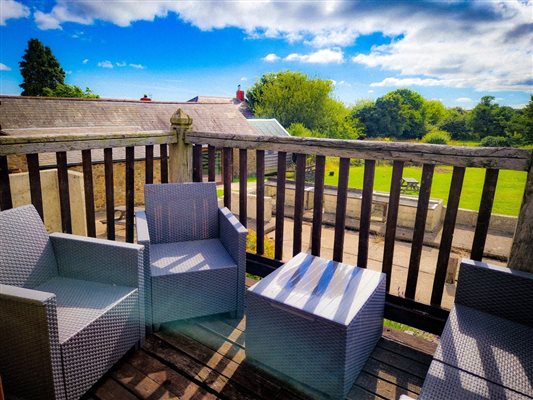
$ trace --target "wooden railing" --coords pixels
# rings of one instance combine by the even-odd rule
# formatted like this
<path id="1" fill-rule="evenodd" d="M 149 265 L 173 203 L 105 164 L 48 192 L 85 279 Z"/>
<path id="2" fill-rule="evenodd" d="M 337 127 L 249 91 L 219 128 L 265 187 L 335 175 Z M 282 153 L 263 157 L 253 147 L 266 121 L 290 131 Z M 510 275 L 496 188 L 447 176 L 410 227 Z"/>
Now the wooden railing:
<path id="1" fill-rule="evenodd" d="M 26 154 L 32 202 L 42 216 L 43 212 L 38 153 L 55 152 L 60 190 L 62 229 L 66 232 L 72 232 L 66 156 L 68 151 L 82 151 L 82 159 L 88 236 L 96 236 L 91 149 L 104 149 L 107 237 L 115 240 L 112 148 L 125 146 L 126 241 L 134 241 L 134 146 L 145 146 L 145 183 L 153 183 L 154 146 L 160 146 L 161 162 L 161 182 L 204 181 L 202 162 L 202 145 L 208 145 L 208 171 L 206 180 L 215 181 L 215 157 L 217 150 L 223 153 L 223 172 L 224 204 L 231 209 L 232 157 L 234 148 L 239 152 L 239 220 L 247 225 L 247 176 L 248 152 L 255 151 L 257 186 L 257 254 L 248 254 L 248 271 L 263 277 L 281 264 L 281 260 L 302 251 L 302 236 L 306 155 L 315 155 L 314 199 L 311 235 L 311 254 L 320 255 L 321 251 L 325 161 L 327 156 L 340 158 L 334 236 L 333 260 L 343 261 L 349 168 L 351 159 L 364 159 L 364 173 L 357 257 L 357 265 L 365 269 L 368 263 L 370 223 L 374 176 L 377 159 L 392 161 L 393 167 L 385 234 L 382 269 L 387 275 L 387 291 L 390 287 L 400 195 L 400 182 L 405 162 L 422 163 L 422 175 L 404 298 L 387 294 L 386 317 L 439 334 L 447 317 L 447 311 L 441 307 L 447 267 L 466 167 L 481 167 L 487 170 L 471 254 L 471 259 L 480 260 L 483 254 L 499 169 L 529 171 L 524 199 L 509 264 L 519 269 L 533 268 L 527 261 L 533 251 L 533 188 L 530 151 L 502 148 L 472 148 L 416 144 L 239 135 L 188 132 L 191 123 L 184 118 L 173 124 L 172 131 L 96 135 L 0 136 L 0 210 L 12 208 L 7 155 Z M 434 170 L 436 164 L 454 166 L 432 290 L 430 305 L 415 301 L 428 207 Z M 278 162 L 274 259 L 264 258 L 264 168 L 265 150 L 278 151 Z M 286 153 L 296 153 L 294 214 L 293 221 L 292 254 L 283 254 L 285 211 Z"/>

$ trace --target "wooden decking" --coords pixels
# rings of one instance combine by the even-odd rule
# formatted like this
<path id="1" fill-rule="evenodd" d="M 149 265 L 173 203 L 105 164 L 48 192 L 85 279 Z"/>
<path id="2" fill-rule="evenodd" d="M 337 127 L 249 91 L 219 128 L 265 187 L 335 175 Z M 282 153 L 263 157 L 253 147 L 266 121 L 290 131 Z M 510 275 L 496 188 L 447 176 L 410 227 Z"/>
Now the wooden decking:
<path id="1" fill-rule="evenodd" d="M 142 348 L 128 355 L 94 387 L 88 399 L 110 400 L 117 399 L 131 400 L 140 399 L 305 399 L 317 397 L 319 395 L 292 383 L 287 383 L 247 362 L 245 352 L 245 319 L 237 320 L 219 316 L 166 325 L 158 332 L 149 336 Z M 381 339 L 349 394 L 348 399 L 397 399 L 403 393 L 416 398 L 428 369 L 436 344 L 393 329 L 385 328 Z"/>

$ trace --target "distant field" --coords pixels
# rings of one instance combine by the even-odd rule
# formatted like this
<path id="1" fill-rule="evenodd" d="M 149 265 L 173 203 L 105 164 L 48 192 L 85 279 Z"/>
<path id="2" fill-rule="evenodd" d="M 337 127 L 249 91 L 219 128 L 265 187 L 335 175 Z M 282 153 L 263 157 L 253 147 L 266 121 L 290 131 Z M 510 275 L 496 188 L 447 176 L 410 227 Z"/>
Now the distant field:
<path id="1" fill-rule="evenodd" d="M 500 170 L 493 209 L 493 213 L 517 216 L 518 214 L 526 180 L 526 172 L 516 171 Z M 485 173 L 485 169 L 467 167 L 460 202 L 460 207 L 465 209 L 478 210 L 480 202 Z M 431 197 L 441 199 L 447 203 L 453 168 L 446 166 L 437 166 L 434 175 L 431 193 Z M 374 190 L 378 191 L 389 192 L 390 188 L 392 168 L 390 165 L 377 165 L 375 173 Z M 364 166 L 355 166 L 350 168 L 349 179 L 349 187 L 362 189 Z M 326 166 L 326 173 L 325 184 L 336 186 L 338 181 L 338 166 L 336 162 L 328 159 Z M 413 177 L 420 181 L 422 171 L 421 167 L 404 167 L 403 177 Z M 334 176 L 328 176 L 329 171 L 334 171 Z"/>

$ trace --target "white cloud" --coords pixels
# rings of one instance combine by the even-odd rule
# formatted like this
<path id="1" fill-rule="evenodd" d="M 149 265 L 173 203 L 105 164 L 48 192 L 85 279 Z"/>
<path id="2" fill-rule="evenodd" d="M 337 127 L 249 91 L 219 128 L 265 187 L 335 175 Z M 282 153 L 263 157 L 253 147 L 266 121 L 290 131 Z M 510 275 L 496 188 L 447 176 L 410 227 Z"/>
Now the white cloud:
<path id="1" fill-rule="evenodd" d="M 8 66 L 2 63 L 0 63 L 0 71 L 11 71 L 11 68 Z"/>
<path id="2" fill-rule="evenodd" d="M 117 62 L 114 64 L 118 67 L 123 67 L 127 66 L 127 63 L 125 62 Z"/>
<path id="3" fill-rule="evenodd" d="M 111 69 L 113 68 L 113 63 L 111 61 L 105 60 L 103 61 L 97 63 L 97 64 L 99 67 Z"/>
<path id="4" fill-rule="evenodd" d="M 248 81 L 248 78 L 246 77 L 242 77 L 241 76 L 240 81 Z"/>
<path id="5" fill-rule="evenodd" d="M 71 70 L 66 70 L 65 73 L 66 75 L 70 75 L 74 72 Z"/>
<path id="6" fill-rule="evenodd" d="M 442 2 L 429 0 L 412 2 L 326 1 L 303 2 L 297 1 L 254 2 L 248 1 L 171 1 L 165 0 L 135 1 L 55 0 L 55 5 L 50 12 L 35 11 L 34 16 L 40 29 L 60 29 L 63 23 L 93 24 L 97 19 L 126 27 L 137 20 L 151 21 L 174 13 L 182 20 L 202 30 L 220 29 L 230 27 L 241 29 L 251 38 L 281 38 L 291 42 L 302 42 L 319 49 L 342 48 L 354 44 L 361 36 L 377 34 L 384 38 L 385 44 L 353 57 L 354 62 L 396 73 L 396 79 L 411 79 L 417 77 L 424 80 L 426 85 L 438 84 L 482 90 L 532 90 L 533 25 L 531 21 L 533 2 L 523 1 L 487 1 L 483 0 Z M 290 58 L 305 62 L 305 54 L 296 54 Z M 278 61 L 275 53 L 264 61 Z"/>
<path id="7" fill-rule="evenodd" d="M 439 86 L 446 86 L 450 84 L 450 82 L 437 79 L 429 78 L 424 79 L 420 78 L 399 78 L 389 77 L 384 79 L 380 82 L 374 82 L 369 85 L 372 87 L 399 87 L 422 86 L 426 87 Z"/>
<path id="8" fill-rule="evenodd" d="M 334 87 L 335 86 L 337 85 L 337 81 L 332 79 L 330 79 L 330 81 Z"/>
<path id="9" fill-rule="evenodd" d="M 146 67 L 140 64 L 138 64 L 130 63 L 129 66 L 135 69 L 145 69 Z"/>
<path id="10" fill-rule="evenodd" d="M 467 97 L 460 97 L 454 100 L 458 103 L 470 103 L 474 101 L 471 98 Z"/>
<path id="11" fill-rule="evenodd" d="M 81 62 L 84 64 L 87 64 L 89 61 L 89 59 L 85 59 Z"/>
<path id="12" fill-rule="evenodd" d="M 0 0 L 0 25 L 6 25 L 6 21 L 10 19 L 27 18 L 30 14 L 30 9 L 26 6 L 19 2 L 12 0 Z"/>
<path id="13" fill-rule="evenodd" d="M 263 61 L 270 62 L 274 62 L 279 60 L 280 58 L 279 56 L 273 53 L 271 53 L 262 58 Z"/>
<path id="14" fill-rule="evenodd" d="M 367 93 L 374 93 L 375 91 L 371 89 L 367 91 L 369 92 Z"/>
<path id="15" fill-rule="evenodd" d="M 303 54 L 293 53 L 284 58 L 284 61 L 297 61 L 305 63 L 321 64 L 334 63 L 340 63 L 344 62 L 344 55 L 341 49 L 322 49 L 315 52 L 308 54 Z"/>

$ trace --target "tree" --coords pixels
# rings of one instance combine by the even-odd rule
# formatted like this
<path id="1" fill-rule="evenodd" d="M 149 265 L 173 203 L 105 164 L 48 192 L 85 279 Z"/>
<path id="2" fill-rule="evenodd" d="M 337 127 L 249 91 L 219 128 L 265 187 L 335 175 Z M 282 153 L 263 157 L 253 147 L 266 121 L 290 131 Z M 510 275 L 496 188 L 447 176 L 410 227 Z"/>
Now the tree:
<path id="1" fill-rule="evenodd" d="M 65 73 L 49 47 L 44 46 L 38 39 L 30 39 L 26 50 L 21 62 L 19 62 L 21 74 L 23 78 L 23 83 L 19 85 L 23 90 L 21 96 L 44 96 L 43 89 L 48 88 L 53 90 L 60 84 L 64 84 Z"/>
<path id="2" fill-rule="evenodd" d="M 74 85 L 64 84 L 58 84 L 55 89 L 45 88 L 43 90 L 43 96 L 52 97 L 57 97 L 80 98 L 99 98 L 99 95 L 93 93 L 91 89 L 87 87 L 84 92 L 80 87 Z"/>
<path id="3" fill-rule="evenodd" d="M 469 116 L 469 112 L 460 107 L 455 107 L 447 110 L 447 115 L 444 120 L 439 126 L 440 129 L 445 131 L 449 133 L 453 139 L 464 140 L 470 140 L 475 138 L 470 127 Z"/>
<path id="4" fill-rule="evenodd" d="M 445 119 L 447 115 L 447 111 L 445 107 L 440 100 L 425 100 L 422 107 L 422 112 L 425 122 L 429 129 L 438 126 Z"/>

